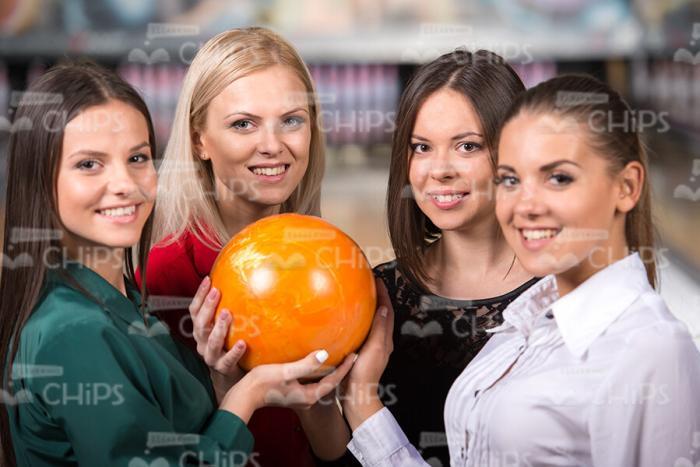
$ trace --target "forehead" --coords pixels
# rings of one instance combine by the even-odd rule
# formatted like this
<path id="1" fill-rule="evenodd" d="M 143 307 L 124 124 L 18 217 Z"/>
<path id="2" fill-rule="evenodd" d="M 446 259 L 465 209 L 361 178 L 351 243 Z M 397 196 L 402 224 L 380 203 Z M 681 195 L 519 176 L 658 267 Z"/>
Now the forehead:
<path id="1" fill-rule="evenodd" d="M 555 160 L 566 159 L 579 163 L 587 159 L 587 154 L 591 151 L 587 143 L 590 134 L 585 125 L 571 118 L 552 114 L 533 114 L 525 112 L 519 114 L 507 123 L 503 129 L 499 142 L 498 159 L 499 164 L 508 165 L 522 171 L 531 170 L 539 170 L 539 167 Z"/>
<path id="2" fill-rule="evenodd" d="M 86 108 L 66 124 L 64 131 L 63 146 L 65 151 L 80 145 L 80 149 L 87 149 L 109 153 L 116 150 L 149 140 L 148 126 L 144 115 L 131 105 L 117 100 L 109 100 L 108 102 Z"/>
<path id="3" fill-rule="evenodd" d="M 467 131 L 481 132 L 481 125 L 479 117 L 470 100 L 462 94 L 450 88 L 442 88 L 427 97 L 418 110 L 414 127 L 414 133 L 424 137 L 433 138 L 450 138 L 455 135 Z"/>
<path id="4" fill-rule="evenodd" d="M 285 111 L 297 107 L 307 108 L 310 96 L 303 82 L 296 72 L 290 66 L 276 65 L 249 74 L 237 79 L 224 88 L 222 92 L 213 99 L 211 104 L 212 110 L 231 110 L 231 107 L 241 107 L 235 110 L 257 113 Z"/>

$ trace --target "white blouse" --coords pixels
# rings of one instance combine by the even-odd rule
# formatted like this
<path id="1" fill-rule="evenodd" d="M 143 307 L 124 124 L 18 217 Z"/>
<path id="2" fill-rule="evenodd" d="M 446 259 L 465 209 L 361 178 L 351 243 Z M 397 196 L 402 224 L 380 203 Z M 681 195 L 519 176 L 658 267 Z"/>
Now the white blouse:
<path id="1" fill-rule="evenodd" d="M 454 383 L 448 395 L 444 413 L 452 466 L 603 466 L 678 467 L 695 466 L 700 460 L 700 355 L 685 325 L 674 317 L 648 282 L 644 265 L 636 252 L 599 271 L 570 293 L 559 299 L 555 278 L 548 275 L 516 299 L 503 312 L 504 324 L 493 330 L 494 335 Z M 400 466 L 427 465 L 406 438 L 388 409 L 384 408 L 357 428 L 348 447 L 364 466 Z"/>

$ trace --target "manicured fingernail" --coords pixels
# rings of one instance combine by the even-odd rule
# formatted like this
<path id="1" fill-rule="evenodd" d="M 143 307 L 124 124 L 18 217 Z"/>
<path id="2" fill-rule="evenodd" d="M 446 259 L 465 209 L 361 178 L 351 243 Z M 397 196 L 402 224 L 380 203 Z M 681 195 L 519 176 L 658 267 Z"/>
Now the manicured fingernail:
<path id="1" fill-rule="evenodd" d="M 327 351 L 325 350 L 320 350 L 322 351 L 318 351 L 315 355 L 316 360 L 320 363 L 322 363 L 326 361 L 328 359 L 329 355 Z"/>
<path id="2" fill-rule="evenodd" d="M 218 292 L 219 291 L 215 288 L 213 288 L 209 291 L 208 298 L 211 302 L 212 301 L 215 299 Z"/>
<path id="3" fill-rule="evenodd" d="M 354 352 L 353 357 L 352 359 L 353 363 L 357 360 L 359 355 L 356 352 L 355 354 Z"/>
<path id="4" fill-rule="evenodd" d="M 386 307 L 382 306 L 379 309 L 379 311 L 380 315 L 384 318 L 386 318 L 388 314 L 388 310 Z"/>
<path id="5" fill-rule="evenodd" d="M 229 314 L 227 310 L 223 310 L 220 315 L 220 321 L 226 322 L 227 321 L 228 321 L 230 315 Z"/>
<path id="6" fill-rule="evenodd" d="M 244 348 L 245 344 L 246 343 L 242 340 L 238 340 L 234 346 L 235 350 L 241 350 Z"/>

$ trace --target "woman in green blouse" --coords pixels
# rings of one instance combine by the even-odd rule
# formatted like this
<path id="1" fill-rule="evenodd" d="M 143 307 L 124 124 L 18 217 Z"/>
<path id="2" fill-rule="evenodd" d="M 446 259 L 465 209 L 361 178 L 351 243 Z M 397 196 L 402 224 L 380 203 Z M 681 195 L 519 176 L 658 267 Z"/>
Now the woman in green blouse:
<path id="1" fill-rule="evenodd" d="M 351 366 L 353 355 L 317 383 L 301 385 L 298 378 L 318 374 L 327 353 L 320 350 L 295 363 L 256 367 L 234 385 L 215 386 L 203 361 L 171 338 L 165 326 L 147 312 L 145 291 L 134 287 L 132 246 L 137 245 L 138 266 L 145 266 L 156 188 L 154 135 L 147 108 L 136 92 L 117 76 L 92 64 L 57 66 L 37 80 L 19 102 L 9 146 L 8 189 L 3 245 L 3 266 L 0 284 L 0 353 L 4 367 L 2 382 L 4 410 L 0 410 L 0 436 L 2 440 L 2 465 L 39 466 L 74 465 L 99 466 L 232 465 L 254 464 L 253 439 L 245 424 L 254 410 L 264 405 L 313 405 L 339 383 Z"/>

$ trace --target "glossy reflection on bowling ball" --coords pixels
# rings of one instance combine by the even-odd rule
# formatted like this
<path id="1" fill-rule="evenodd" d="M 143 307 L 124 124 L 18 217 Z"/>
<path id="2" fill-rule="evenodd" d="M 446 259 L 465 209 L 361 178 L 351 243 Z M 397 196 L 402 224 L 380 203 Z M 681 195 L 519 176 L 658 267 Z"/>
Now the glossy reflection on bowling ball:
<path id="1" fill-rule="evenodd" d="M 264 218 L 241 231 L 220 251 L 211 273 L 212 284 L 222 292 L 216 316 L 226 307 L 234 317 L 225 346 L 230 349 L 239 338 L 247 342 L 247 350 L 239 365 L 246 370 L 261 364 L 290 362 L 304 357 L 314 350 L 325 349 L 330 353 L 326 365 L 335 366 L 348 354 L 356 350 L 364 340 L 370 328 L 376 305 L 376 288 L 371 268 L 359 246 L 348 236 L 331 224 L 317 217 L 294 214 L 282 214 Z"/>

